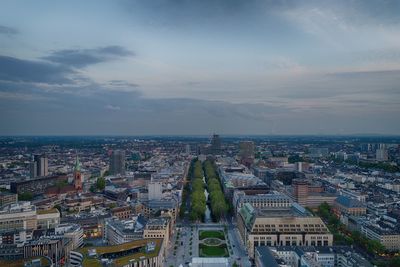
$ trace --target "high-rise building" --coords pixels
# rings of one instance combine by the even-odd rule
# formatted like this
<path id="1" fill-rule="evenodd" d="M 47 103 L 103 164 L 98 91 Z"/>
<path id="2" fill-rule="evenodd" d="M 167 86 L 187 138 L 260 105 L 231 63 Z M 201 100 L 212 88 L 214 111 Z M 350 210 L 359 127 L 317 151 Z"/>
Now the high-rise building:
<path id="1" fill-rule="evenodd" d="M 250 141 L 241 141 L 239 144 L 239 154 L 240 162 L 245 165 L 248 166 L 249 166 L 253 163 L 255 155 L 255 147 L 254 142 Z"/>
<path id="2" fill-rule="evenodd" d="M 74 168 L 74 184 L 75 190 L 81 191 L 82 189 L 82 176 L 81 171 L 80 164 L 78 156 L 76 156 L 76 160 Z"/>
<path id="3" fill-rule="evenodd" d="M 48 176 L 48 158 L 45 156 L 47 155 L 35 155 L 33 156 L 33 160 L 30 164 L 30 177 L 33 178 L 45 176 Z"/>
<path id="4" fill-rule="evenodd" d="M 109 171 L 110 169 L 110 174 L 115 175 L 124 175 L 125 173 L 125 151 L 121 150 L 114 150 L 111 155 L 110 162 L 110 166 Z"/>
<path id="5" fill-rule="evenodd" d="M 221 150 L 221 140 L 219 135 L 218 134 L 214 134 L 211 140 L 211 154 L 215 154 L 214 155 L 220 154 Z"/>
<path id="6" fill-rule="evenodd" d="M 298 203 L 301 205 L 306 206 L 307 202 L 308 194 L 308 184 L 306 180 L 296 179 L 295 178 L 292 182 L 293 186 L 293 191 L 294 197 L 297 203 Z"/>
<path id="7" fill-rule="evenodd" d="M 385 144 L 380 144 L 378 149 L 376 149 L 376 160 L 379 161 L 387 161 L 388 159 L 388 151 Z"/>
<path id="8" fill-rule="evenodd" d="M 187 155 L 191 154 L 191 148 L 189 144 L 186 144 L 185 148 L 185 152 Z"/>

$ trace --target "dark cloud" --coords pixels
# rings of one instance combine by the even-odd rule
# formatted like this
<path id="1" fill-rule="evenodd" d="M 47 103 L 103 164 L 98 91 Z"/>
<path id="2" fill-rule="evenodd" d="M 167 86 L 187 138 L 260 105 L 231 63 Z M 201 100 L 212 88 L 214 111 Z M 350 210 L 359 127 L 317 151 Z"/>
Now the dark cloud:
<path id="1" fill-rule="evenodd" d="M 46 62 L 27 60 L 20 59 L 12 57 L 4 56 L 0 56 L 0 80 L 18 82 L 27 82 L 40 83 L 59 84 L 72 83 L 71 75 L 75 74 L 73 70 L 66 66 Z"/>
<path id="2" fill-rule="evenodd" d="M 17 29 L 1 25 L 0 26 L 0 34 L 10 35 L 14 35 L 19 33 L 19 31 Z"/>
<path id="3" fill-rule="evenodd" d="M 139 85 L 134 83 L 132 83 L 122 80 L 112 80 L 108 82 L 109 85 L 113 87 L 119 87 L 117 88 L 126 87 L 126 88 L 133 87 L 139 87 Z"/>
<path id="4" fill-rule="evenodd" d="M 62 64 L 68 66 L 79 68 L 85 67 L 89 65 L 105 62 L 121 58 L 134 55 L 134 53 L 120 46 L 108 46 L 104 47 L 90 49 L 69 49 L 54 51 L 48 56 L 43 57 L 43 59 L 56 63 Z"/>

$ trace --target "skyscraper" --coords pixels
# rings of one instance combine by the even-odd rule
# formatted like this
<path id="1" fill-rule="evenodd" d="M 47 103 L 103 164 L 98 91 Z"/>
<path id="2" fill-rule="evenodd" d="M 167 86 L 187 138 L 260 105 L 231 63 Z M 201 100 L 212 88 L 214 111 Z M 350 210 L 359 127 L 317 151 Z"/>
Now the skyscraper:
<path id="1" fill-rule="evenodd" d="M 46 155 L 35 155 L 33 156 L 33 160 L 30 164 L 30 177 L 33 178 L 37 177 L 46 176 L 48 175 L 48 157 L 47 159 Z"/>
<path id="2" fill-rule="evenodd" d="M 304 206 L 307 204 L 307 200 L 309 191 L 308 188 L 308 184 L 306 180 L 296 179 L 295 178 L 292 182 L 294 196 L 297 203 Z"/>
<path id="3" fill-rule="evenodd" d="M 376 160 L 379 161 L 387 161 L 388 159 L 388 151 L 385 144 L 380 144 L 378 149 L 376 149 Z"/>
<path id="4" fill-rule="evenodd" d="M 218 134 L 214 134 L 211 140 L 211 154 L 215 154 L 214 155 L 220 154 L 221 150 L 221 140 Z"/>
<path id="5" fill-rule="evenodd" d="M 125 173 L 125 151 L 121 150 L 114 150 L 111 155 L 110 162 L 110 169 L 109 167 L 110 174 L 115 175 L 124 175 Z"/>
<path id="6" fill-rule="evenodd" d="M 246 165 L 248 166 L 252 164 L 254 160 L 255 154 L 255 149 L 254 142 L 250 141 L 241 141 L 239 144 L 239 156 L 241 163 Z"/>

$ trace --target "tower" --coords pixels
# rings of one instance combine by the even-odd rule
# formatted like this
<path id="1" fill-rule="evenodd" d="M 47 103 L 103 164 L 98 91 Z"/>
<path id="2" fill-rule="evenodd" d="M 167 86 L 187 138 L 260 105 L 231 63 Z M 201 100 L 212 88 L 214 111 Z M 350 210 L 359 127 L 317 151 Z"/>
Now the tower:
<path id="1" fill-rule="evenodd" d="M 82 177 L 81 173 L 80 164 L 78 156 L 76 156 L 76 160 L 74 168 L 74 184 L 75 190 L 80 191 L 82 191 Z"/>
<path id="2" fill-rule="evenodd" d="M 308 192 L 309 194 L 308 186 L 308 182 L 305 180 L 298 179 L 294 179 L 292 182 L 294 196 L 297 203 L 303 206 L 306 206 L 307 204 Z"/>
<path id="3" fill-rule="evenodd" d="M 217 155 L 221 153 L 221 140 L 219 135 L 217 134 L 213 134 L 211 141 L 211 154 Z"/>
<path id="4" fill-rule="evenodd" d="M 110 159 L 110 166 L 109 171 L 110 169 L 110 174 L 115 175 L 124 175 L 125 173 L 125 151 L 121 150 L 113 150 Z"/>

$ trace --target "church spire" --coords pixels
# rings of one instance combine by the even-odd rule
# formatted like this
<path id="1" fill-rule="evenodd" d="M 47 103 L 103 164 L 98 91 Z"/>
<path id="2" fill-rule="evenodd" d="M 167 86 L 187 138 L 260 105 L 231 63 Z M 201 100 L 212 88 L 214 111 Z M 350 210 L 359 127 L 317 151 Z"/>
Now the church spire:
<path id="1" fill-rule="evenodd" d="M 76 159 L 74 169 L 74 171 L 80 171 L 81 169 L 81 165 L 79 160 L 78 155 L 76 155 Z"/>

